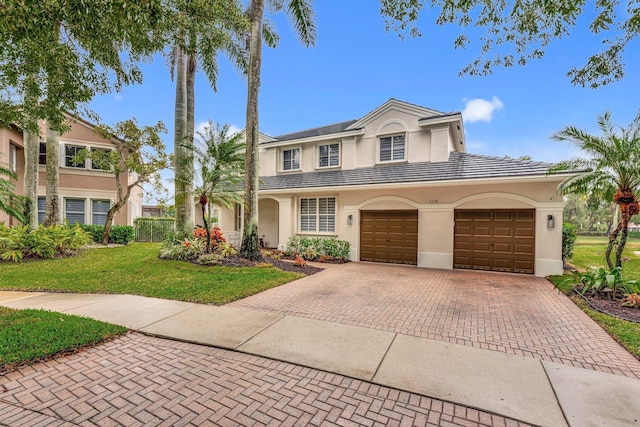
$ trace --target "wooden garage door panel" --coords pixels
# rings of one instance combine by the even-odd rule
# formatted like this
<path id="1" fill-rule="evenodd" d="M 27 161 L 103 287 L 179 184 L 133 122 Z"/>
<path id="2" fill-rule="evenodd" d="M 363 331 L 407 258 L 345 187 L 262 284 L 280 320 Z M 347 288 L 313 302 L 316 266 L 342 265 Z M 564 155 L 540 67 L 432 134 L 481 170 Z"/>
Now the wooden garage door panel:
<path id="1" fill-rule="evenodd" d="M 475 269 L 527 273 L 534 273 L 535 225 L 535 209 L 486 209 L 484 210 L 456 210 L 454 215 L 455 221 L 454 254 L 454 267 Z"/>
<path id="2" fill-rule="evenodd" d="M 365 261 L 407 264 L 417 264 L 418 221 L 417 211 L 361 211 L 360 260 Z"/>

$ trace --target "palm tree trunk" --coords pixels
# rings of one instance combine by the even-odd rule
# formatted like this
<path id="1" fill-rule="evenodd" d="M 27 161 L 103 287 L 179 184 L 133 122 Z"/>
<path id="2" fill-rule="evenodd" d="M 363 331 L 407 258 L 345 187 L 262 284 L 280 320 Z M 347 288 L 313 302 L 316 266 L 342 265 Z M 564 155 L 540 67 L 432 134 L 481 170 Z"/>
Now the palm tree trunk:
<path id="1" fill-rule="evenodd" d="M 195 207 L 193 190 L 194 162 L 193 140 L 195 131 L 195 89 L 196 67 L 196 57 L 195 48 L 193 47 L 187 56 L 186 71 L 186 104 L 187 108 L 186 115 L 186 136 L 185 145 L 187 146 L 185 152 L 185 171 L 188 175 L 188 179 L 185 186 L 187 201 L 185 208 L 185 214 L 191 226 L 191 230 L 195 222 Z M 194 37 L 189 40 L 192 42 Z"/>
<path id="2" fill-rule="evenodd" d="M 27 199 L 27 224 L 30 229 L 38 228 L 37 192 L 38 186 L 38 160 L 40 139 L 39 135 L 28 130 L 25 130 L 23 135 L 24 143 L 25 162 L 24 179 L 24 194 Z M 33 124 L 37 127 L 37 120 L 33 120 Z"/>
<path id="3" fill-rule="evenodd" d="M 249 55 L 248 88 L 246 116 L 246 149 L 245 168 L 246 172 L 245 189 L 245 205 L 244 228 L 241 250 L 242 257 L 256 260 L 261 258 L 258 233 L 258 191 L 259 187 L 258 168 L 259 121 L 258 116 L 258 97 L 260 86 L 262 39 L 262 26 L 264 11 L 264 0 L 252 0 L 250 6 L 251 31 L 249 41 Z"/>
<path id="4" fill-rule="evenodd" d="M 51 129 L 47 125 L 46 146 L 46 207 L 44 224 L 48 226 L 60 223 L 59 212 L 59 133 Z"/>
<path id="5" fill-rule="evenodd" d="M 176 46 L 176 89 L 175 112 L 174 138 L 175 196 L 175 204 L 176 216 L 175 229 L 180 239 L 191 233 L 193 226 L 189 209 L 187 206 L 189 199 L 192 199 L 189 193 L 190 186 L 189 183 L 190 174 L 188 170 L 185 145 L 187 132 L 187 110 L 186 59 L 181 47 Z"/>

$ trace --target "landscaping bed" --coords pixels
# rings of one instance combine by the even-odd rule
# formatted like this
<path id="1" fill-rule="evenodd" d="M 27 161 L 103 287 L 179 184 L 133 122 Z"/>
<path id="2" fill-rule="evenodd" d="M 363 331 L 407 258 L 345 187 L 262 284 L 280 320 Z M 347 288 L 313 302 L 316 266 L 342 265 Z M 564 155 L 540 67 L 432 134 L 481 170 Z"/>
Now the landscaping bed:
<path id="1" fill-rule="evenodd" d="M 588 294 L 581 297 L 593 308 L 598 311 L 615 316 L 625 320 L 640 323 L 640 309 L 636 308 L 628 307 L 622 305 L 622 299 L 617 299 L 613 300 L 608 298 L 596 295 L 594 296 Z M 580 289 L 576 287 L 575 291 L 579 294 Z"/>

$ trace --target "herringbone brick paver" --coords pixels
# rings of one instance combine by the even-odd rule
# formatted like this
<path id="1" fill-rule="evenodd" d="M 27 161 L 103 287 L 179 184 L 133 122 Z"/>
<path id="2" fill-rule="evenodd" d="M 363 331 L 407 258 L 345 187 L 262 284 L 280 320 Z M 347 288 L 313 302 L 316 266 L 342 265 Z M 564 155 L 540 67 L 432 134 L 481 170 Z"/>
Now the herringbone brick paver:
<path id="1" fill-rule="evenodd" d="M 526 424 L 477 410 L 304 367 L 224 350 L 149 337 L 134 333 L 74 355 L 39 364 L 10 373 L 0 379 L 0 426 L 208 426 L 258 426 L 262 425 L 293 426 L 319 425 L 390 426 L 482 426 L 505 425 L 522 426 Z"/>
<path id="2" fill-rule="evenodd" d="M 371 328 L 535 358 L 558 363 L 632 377 L 640 378 L 640 362 L 624 349 L 564 295 L 557 292 L 548 280 L 532 276 L 461 270 L 439 270 L 400 266 L 362 263 L 348 263 L 235 302 L 229 305 Z"/>

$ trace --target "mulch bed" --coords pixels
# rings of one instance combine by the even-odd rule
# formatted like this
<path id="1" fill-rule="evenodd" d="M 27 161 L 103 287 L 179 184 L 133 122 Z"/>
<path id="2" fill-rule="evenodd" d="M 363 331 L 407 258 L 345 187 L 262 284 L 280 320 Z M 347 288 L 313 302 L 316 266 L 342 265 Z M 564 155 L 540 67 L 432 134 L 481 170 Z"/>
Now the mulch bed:
<path id="1" fill-rule="evenodd" d="M 260 261 L 254 261 L 246 259 L 236 255 L 224 258 L 219 261 L 219 265 L 225 266 L 242 267 L 252 267 L 262 263 L 266 263 L 271 264 L 275 267 L 285 271 L 296 272 L 308 275 L 318 273 L 324 269 L 308 265 L 302 266 L 297 265 L 292 262 L 289 262 L 272 258 L 265 257 Z"/>
<path id="2" fill-rule="evenodd" d="M 622 318 L 622 319 L 640 323 L 640 309 L 622 306 L 622 300 L 620 299 L 612 300 L 606 297 L 596 295 L 594 296 L 587 294 L 582 297 L 596 310 Z M 579 293 L 579 288 L 575 290 Z"/>

